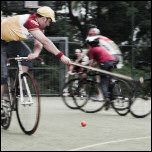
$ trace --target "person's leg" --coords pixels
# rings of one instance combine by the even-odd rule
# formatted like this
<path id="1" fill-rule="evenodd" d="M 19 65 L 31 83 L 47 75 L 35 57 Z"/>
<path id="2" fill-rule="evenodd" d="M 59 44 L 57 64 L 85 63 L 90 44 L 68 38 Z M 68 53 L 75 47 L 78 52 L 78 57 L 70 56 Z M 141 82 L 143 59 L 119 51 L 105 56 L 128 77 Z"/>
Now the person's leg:
<path id="1" fill-rule="evenodd" d="M 19 42 L 13 42 L 9 43 L 9 47 L 10 49 L 8 50 L 11 57 L 12 55 L 13 57 L 18 55 L 22 57 L 27 57 L 28 55 L 28 54 L 32 53 L 32 51 L 27 45 L 27 44 L 22 41 L 17 41 Z M 23 72 L 27 72 L 28 71 L 31 66 L 32 68 L 32 62 L 30 61 L 24 61 L 23 60 L 22 65 Z M 11 48 L 15 48 L 16 49 L 11 49 Z"/>
<path id="2" fill-rule="evenodd" d="M 104 99 L 104 98 L 101 88 L 98 88 L 98 98 L 100 99 Z M 98 75 L 96 78 L 98 83 L 100 83 L 100 77 Z"/>
<path id="3" fill-rule="evenodd" d="M 7 55 L 6 49 L 7 51 L 7 43 L 1 40 L 1 101 L 3 99 L 4 87 L 6 83 L 7 85 L 8 73 L 6 65 Z M 1 105 L 2 107 L 2 104 Z"/>
<path id="4" fill-rule="evenodd" d="M 28 66 L 22 66 L 23 73 L 24 72 L 28 72 L 29 68 Z"/>
<path id="5" fill-rule="evenodd" d="M 103 92 L 104 98 L 109 98 L 109 83 L 111 76 L 103 74 L 101 74 L 101 88 Z M 114 65 L 117 63 L 114 61 L 107 61 L 103 63 L 102 62 L 100 68 L 107 71 L 111 71 L 114 67 Z"/>
<path id="6" fill-rule="evenodd" d="M 101 88 L 104 98 L 104 99 L 109 98 L 109 88 L 108 90 L 109 78 L 107 76 L 103 75 L 101 75 Z"/>
<path id="7" fill-rule="evenodd" d="M 105 74 L 101 74 L 100 77 L 101 81 L 100 79 L 101 83 L 101 89 L 103 93 L 104 97 L 104 99 L 109 98 L 109 79 L 110 77 L 109 76 Z M 103 70 L 109 71 L 109 66 L 110 68 L 108 60 L 107 62 L 101 63 L 100 69 L 101 68 Z"/>

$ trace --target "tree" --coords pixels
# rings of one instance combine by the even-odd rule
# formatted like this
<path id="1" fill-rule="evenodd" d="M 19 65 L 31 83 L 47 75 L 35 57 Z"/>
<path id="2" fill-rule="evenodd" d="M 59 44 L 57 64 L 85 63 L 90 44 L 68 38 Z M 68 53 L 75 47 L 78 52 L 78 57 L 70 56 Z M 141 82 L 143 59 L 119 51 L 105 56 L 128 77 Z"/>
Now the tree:
<path id="1" fill-rule="evenodd" d="M 119 46 L 123 42 L 127 42 L 127 46 L 132 44 L 132 30 L 139 29 L 139 31 L 136 35 L 136 40 L 134 44 L 138 50 L 138 57 L 142 55 L 143 46 L 151 46 L 151 1 L 134 1 L 134 9 L 132 6 L 132 1 L 39 1 L 40 5 L 46 5 L 51 7 L 55 10 L 56 14 L 57 22 L 52 24 L 51 23 L 51 28 L 46 29 L 46 34 L 49 36 L 68 36 L 70 41 L 79 42 L 82 48 L 86 38 L 89 28 L 93 27 L 97 27 L 101 30 L 101 34 L 106 36 L 114 40 Z M 1 8 L 4 14 L 10 14 L 12 10 L 14 13 L 15 11 L 19 14 L 24 13 L 22 7 L 23 3 L 17 4 L 18 1 L 1 1 Z M 131 47 L 122 47 L 122 51 L 123 51 L 127 59 L 130 59 Z M 134 29 L 132 29 L 132 16 L 133 12 L 135 16 Z M 149 52 L 148 56 L 150 56 L 150 51 L 146 51 Z M 12 7 L 16 5 L 19 7 Z M 16 8 L 13 11 L 12 8 Z"/>

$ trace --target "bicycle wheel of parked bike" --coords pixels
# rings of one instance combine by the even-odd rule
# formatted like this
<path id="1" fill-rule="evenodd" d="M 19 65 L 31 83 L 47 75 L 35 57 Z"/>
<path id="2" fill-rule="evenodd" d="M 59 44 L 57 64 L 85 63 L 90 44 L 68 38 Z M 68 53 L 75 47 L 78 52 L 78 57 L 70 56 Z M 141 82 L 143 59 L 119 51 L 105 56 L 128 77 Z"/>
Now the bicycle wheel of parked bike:
<path id="1" fill-rule="evenodd" d="M 87 100 L 86 100 L 84 95 L 81 89 L 80 88 L 80 91 L 78 86 L 80 79 L 78 78 L 74 78 L 76 79 L 72 79 L 67 82 L 64 86 L 62 90 L 61 96 L 62 96 L 63 101 L 67 107 L 71 108 L 72 109 L 78 109 L 86 104 Z M 75 101 L 76 99 L 79 104 L 79 105 L 78 107 L 75 103 Z"/>
<path id="2" fill-rule="evenodd" d="M 140 84 L 136 90 L 133 98 L 133 102 L 130 108 L 130 112 L 134 117 L 139 118 L 143 118 L 147 116 L 151 113 L 151 79 L 146 79 L 143 84 Z"/>
<path id="3" fill-rule="evenodd" d="M 100 111 L 105 105 L 105 101 L 101 101 L 97 100 L 95 102 L 94 98 L 98 96 L 98 88 L 100 87 L 99 83 L 96 82 L 90 79 L 91 80 L 87 79 L 81 79 L 83 80 L 79 81 L 78 90 L 83 90 L 80 92 L 83 92 L 84 96 L 85 103 L 82 107 L 79 103 L 79 100 L 74 100 L 76 105 L 77 105 L 77 108 L 78 106 L 80 110 L 87 113 L 94 113 Z"/>
<path id="4" fill-rule="evenodd" d="M 5 88 L 6 88 L 5 91 L 3 98 L 3 100 L 1 102 L 3 110 L 4 110 L 5 118 L 4 120 L 1 121 L 1 124 L 2 128 L 6 130 L 9 128 L 11 121 L 12 114 L 11 107 L 11 96 L 10 98 L 8 83 Z M 2 123 L 2 121 L 4 121 L 4 123 Z M 2 120 L 2 115 L 1 118 Z"/>
<path id="5" fill-rule="evenodd" d="M 111 95 L 112 101 L 112 105 L 115 110 L 119 115 L 124 116 L 128 114 L 130 110 L 131 103 L 132 93 L 130 88 L 126 81 L 118 79 L 116 79 L 115 81 L 114 79 L 114 83 L 113 81 L 111 87 L 112 85 L 112 87 L 110 91 L 113 94 Z"/>
<path id="6" fill-rule="evenodd" d="M 17 118 L 20 126 L 24 133 L 29 135 L 33 134 L 36 130 L 37 129 L 40 117 L 40 102 L 38 90 L 35 82 L 32 76 L 28 73 L 23 73 L 21 77 L 22 78 L 23 94 L 23 103 L 21 103 L 21 99 L 20 90 L 17 85 L 16 89 L 16 106 Z M 32 103 L 31 101 L 32 99 Z"/>

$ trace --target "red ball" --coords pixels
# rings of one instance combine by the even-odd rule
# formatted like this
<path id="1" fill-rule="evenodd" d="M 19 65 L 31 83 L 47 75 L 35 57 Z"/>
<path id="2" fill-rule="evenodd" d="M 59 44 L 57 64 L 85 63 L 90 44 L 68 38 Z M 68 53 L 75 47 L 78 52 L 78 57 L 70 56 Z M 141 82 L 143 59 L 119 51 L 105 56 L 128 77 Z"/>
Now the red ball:
<path id="1" fill-rule="evenodd" d="M 86 126 L 86 122 L 84 120 L 82 123 L 81 121 L 81 124 L 84 128 Z"/>

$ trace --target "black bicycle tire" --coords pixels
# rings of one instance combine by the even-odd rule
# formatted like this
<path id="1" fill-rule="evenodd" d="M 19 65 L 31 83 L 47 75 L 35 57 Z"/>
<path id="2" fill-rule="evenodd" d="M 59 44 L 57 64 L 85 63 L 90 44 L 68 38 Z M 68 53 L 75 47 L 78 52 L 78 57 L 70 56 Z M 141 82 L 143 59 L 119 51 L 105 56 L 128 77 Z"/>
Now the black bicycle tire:
<path id="1" fill-rule="evenodd" d="M 72 82 L 77 80 L 79 83 L 80 79 L 81 78 L 75 78 L 70 80 L 66 83 L 65 83 L 64 87 L 63 85 L 61 96 L 64 103 L 68 108 L 73 109 L 79 109 L 80 107 L 75 104 L 75 100 L 77 100 L 73 97 L 72 96 L 74 106 L 72 106 L 69 104 L 68 103 L 66 99 L 66 96 L 63 95 L 64 92 L 62 91 L 66 88 L 68 88 L 66 87 L 72 83 Z M 85 102 L 80 106 L 84 106 L 86 103 Z"/>
<path id="2" fill-rule="evenodd" d="M 141 115 L 139 115 L 135 114 L 131 109 L 130 111 L 131 115 L 135 117 L 136 118 L 144 118 L 151 114 L 151 112 L 150 110 L 147 114 Z"/>
<path id="3" fill-rule="evenodd" d="M 144 118 L 151 114 L 151 110 L 150 110 L 145 114 L 140 115 L 135 113 L 131 108 L 130 106 L 130 111 L 131 115 L 135 117 L 136 118 Z M 137 88 L 133 95 L 133 99 L 136 95 L 136 91 L 138 91 L 138 90 Z M 143 81 L 150 81 L 149 85 L 150 84 L 151 86 L 151 79 L 147 79 Z M 132 103 L 133 106 L 134 102 L 134 100 Z M 140 86 L 141 85 L 137 86 L 140 87 Z M 150 92 L 151 92 L 151 91 L 150 90 Z"/>
<path id="4" fill-rule="evenodd" d="M 12 116 L 12 111 L 10 111 L 10 115 L 7 125 L 5 126 L 2 125 L 2 127 L 5 131 L 6 130 L 10 127 Z M 7 94 L 9 101 L 7 102 L 10 102 L 9 90 L 8 89 L 8 83 L 7 85 Z M 10 105 L 10 110 L 11 108 L 11 103 Z"/>
<path id="5" fill-rule="evenodd" d="M 129 107 L 123 108 L 119 109 L 121 108 L 116 108 L 114 104 L 114 102 L 111 102 L 113 108 L 118 115 L 122 116 L 126 116 L 130 111 L 130 107 L 132 103 L 132 93 L 130 87 L 126 81 L 125 80 L 117 79 L 116 82 L 119 83 L 120 82 L 124 84 L 124 85 L 127 89 L 130 96 L 129 97 L 128 103 L 129 101 L 128 106 Z M 122 114 L 122 111 L 126 111 L 124 112 Z"/>
<path id="6" fill-rule="evenodd" d="M 37 99 L 38 106 L 37 107 L 37 118 L 32 129 L 30 130 L 26 130 L 22 123 L 21 119 L 19 115 L 19 110 L 18 106 L 19 102 L 18 104 L 18 100 L 16 97 L 16 112 L 18 121 L 21 129 L 25 134 L 30 135 L 34 134 L 38 127 L 39 122 L 40 118 L 40 101 L 38 89 L 36 83 L 34 79 L 31 75 L 32 74 L 30 74 L 27 72 L 26 72 L 22 74 L 21 77 L 26 76 L 30 78 L 33 84 L 35 91 Z M 16 87 L 18 87 L 17 85 Z"/>

